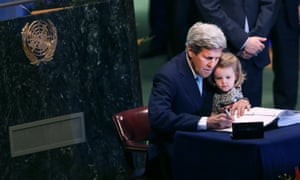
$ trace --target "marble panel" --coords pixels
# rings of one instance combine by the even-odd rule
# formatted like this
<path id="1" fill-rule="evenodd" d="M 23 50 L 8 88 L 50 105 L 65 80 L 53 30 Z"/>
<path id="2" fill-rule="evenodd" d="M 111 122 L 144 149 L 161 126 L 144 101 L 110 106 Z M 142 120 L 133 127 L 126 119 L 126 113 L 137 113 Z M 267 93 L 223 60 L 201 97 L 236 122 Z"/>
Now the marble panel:
<path id="1" fill-rule="evenodd" d="M 111 119 L 112 114 L 122 110 L 142 105 L 141 86 L 138 60 L 137 56 L 136 37 L 133 4 L 132 0 L 102 0 L 98 2 L 46 13 L 28 16 L 0 22 L 0 153 L 0 179 L 10 180 L 29 179 L 42 179 L 46 180 L 65 179 L 125 179 L 124 158 L 116 132 Z M 16 157 L 12 157 L 10 153 L 9 127 L 21 124 L 83 111 L 85 123 L 86 142 Z M 38 65 L 31 65 L 23 50 L 21 32 L 26 23 L 31 23 L 36 20 L 48 20 L 52 21 L 57 30 L 57 46 L 52 60 L 46 63 L 42 62 Z"/>

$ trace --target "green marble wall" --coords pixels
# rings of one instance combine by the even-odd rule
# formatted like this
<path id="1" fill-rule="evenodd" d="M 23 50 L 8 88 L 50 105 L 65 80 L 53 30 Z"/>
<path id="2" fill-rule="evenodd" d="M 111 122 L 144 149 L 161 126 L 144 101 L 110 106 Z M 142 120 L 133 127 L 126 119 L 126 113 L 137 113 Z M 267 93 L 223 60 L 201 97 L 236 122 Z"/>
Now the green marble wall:
<path id="1" fill-rule="evenodd" d="M 136 37 L 133 4 L 133 0 L 103 0 L 95 3 L 49 13 L 31 16 L 0 22 L 0 150 L 0 178 L 5 180 L 36 179 L 50 180 L 59 179 L 125 179 L 124 157 L 111 118 L 112 114 L 121 110 L 142 105 L 139 66 L 137 56 Z M 83 111 L 85 120 L 86 142 L 69 146 L 11 158 L 8 128 L 11 126 Z M 52 61 L 46 63 L 42 63 L 38 66 L 32 65 L 25 55 L 22 46 L 22 39 L 21 32 L 26 23 L 41 20 L 50 19 L 57 28 L 58 41 L 56 50 Z"/>

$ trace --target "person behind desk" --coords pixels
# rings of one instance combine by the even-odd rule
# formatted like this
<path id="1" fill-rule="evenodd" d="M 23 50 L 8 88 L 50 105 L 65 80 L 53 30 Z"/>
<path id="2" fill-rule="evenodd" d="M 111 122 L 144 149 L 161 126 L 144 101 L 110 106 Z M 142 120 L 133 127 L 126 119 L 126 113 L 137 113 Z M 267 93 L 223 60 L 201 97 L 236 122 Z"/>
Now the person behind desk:
<path id="1" fill-rule="evenodd" d="M 212 98 L 214 91 L 214 87 L 210 85 L 206 78 L 210 76 L 218 62 L 224 48 L 226 48 L 226 39 L 220 28 L 212 24 L 197 22 L 189 29 L 186 40 L 186 50 L 174 57 L 163 66 L 154 76 L 153 81 L 153 85 L 150 96 L 148 106 L 151 129 L 149 142 L 148 157 L 147 163 L 151 164 L 156 159 L 163 159 L 165 170 L 167 175 L 171 175 L 172 170 L 170 162 L 172 161 L 173 153 L 173 136 L 177 130 L 188 131 L 198 131 L 210 129 L 219 129 L 231 127 L 233 118 L 223 113 L 215 115 L 210 115 L 212 104 Z M 249 109 L 250 105 L 247 100 L 242 99 L 236 102 L 232 106 L 232 112 L 236 112 L 243 114 L 245 108 Z M 199 90 L 196 79 L 202 80 L 202 85 Z M 163 179 L 167 179 L 171 177 L 163 177 Z"/>
<path id="2" fill-rule="evenodd" d="M 218 114 L 223 112 L 226 110 L 223 108 L 230 108 L 229 106 L 240 99 L 244 98 L 241 87 L 245 79 L 245 74 L 243 73 L 241 64 L 238 58 L 233 54 L 229 52 L 223 52 L 223 53 L 211 76 L 209 78 L 210 83 L 217 88 L 216 92 L 213 97 L 212 113 Z"/>

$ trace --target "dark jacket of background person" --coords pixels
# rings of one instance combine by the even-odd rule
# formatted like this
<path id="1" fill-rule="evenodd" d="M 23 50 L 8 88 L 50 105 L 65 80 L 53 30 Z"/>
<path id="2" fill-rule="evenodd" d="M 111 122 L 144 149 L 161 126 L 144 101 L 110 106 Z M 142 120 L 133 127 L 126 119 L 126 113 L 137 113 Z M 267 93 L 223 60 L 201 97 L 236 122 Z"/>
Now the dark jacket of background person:
<path id="1" fill-rule="evenodd" d="M 297 103 L 298 87 L 299 55 L 299 45 L 298 10 L 298 4 L 297 0 L 278 0 L 278 8 L 276 16 L 275 24 L 272 30 L 271 35 L 273 57 L 272 60 L 272 66 L 274 73 L 273 90 L 274 108 L 291 109 L 295 109 Z"/>
<path id="2" fill-rule="evenodd" d="M 222 30 L 226 36 L 229 50 L 235 54 L 240 51 L 249 36 L 253 36 L 268 37 L 270 31 L 274 22 L 275 0 L 203 0 L 196 0 L 199 12 L 200 12 L 202 21 L 212 23 L 218 25 Z M 243 68 L 247 75 L 247 78 L 242 87 L 245 96 L 248 97 L 252 106 L 260 106 L 262 97 L 262 77 L 263 69 L 270 61 L 268 50 L 268 44 L 266 41 L 264 50 L 251 58 L 247 60 L 240 57 Z M 249 27 L 249 33 L 245 32 L 245 17 L 247 16 Z"/>

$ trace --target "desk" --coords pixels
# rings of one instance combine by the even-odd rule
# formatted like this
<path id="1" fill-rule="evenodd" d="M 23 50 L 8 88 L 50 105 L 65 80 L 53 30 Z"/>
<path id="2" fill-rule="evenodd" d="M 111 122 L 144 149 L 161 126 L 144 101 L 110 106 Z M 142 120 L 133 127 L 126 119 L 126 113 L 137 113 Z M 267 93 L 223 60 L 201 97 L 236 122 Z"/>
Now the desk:
<path id="1" fill-rule="evenodd" d="M 176 132 L 174 140 L 173 176 L 175 180 L 189 179 L 230 180 L 258 180 L 262 179 L 267 180 L 276 180 L 278 176 L 287 173 L 294 176 L 294 166 L 300 166 L 300 124 L 284 127 L 265 131 L 263 139 L 253 139 L 233 140 L 228 132 L 209 131 L 197 132 L 184 132 L 180 131 Z"/>

